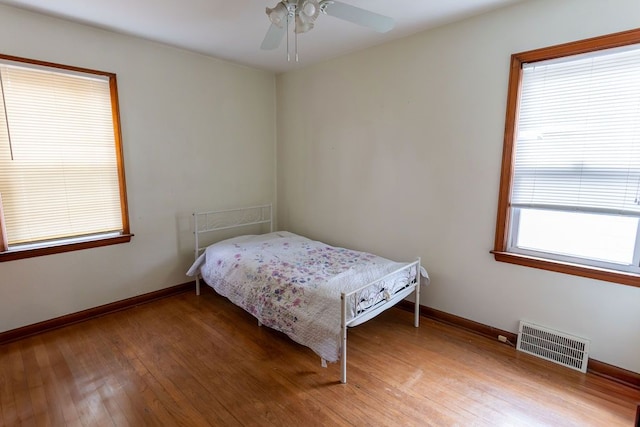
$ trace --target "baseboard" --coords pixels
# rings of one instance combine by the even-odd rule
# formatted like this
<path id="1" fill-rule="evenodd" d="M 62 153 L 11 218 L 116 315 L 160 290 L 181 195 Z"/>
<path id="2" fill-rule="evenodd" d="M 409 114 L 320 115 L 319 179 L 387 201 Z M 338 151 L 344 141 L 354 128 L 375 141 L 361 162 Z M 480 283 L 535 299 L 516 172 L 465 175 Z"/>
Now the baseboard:
<path id="1" fill-rule="evenodd" d="M 120 311 L 139 305 L 188 291 L 194 289 L 195 282 L 190 282 L 163 289 L 96 307 L 48 320 L 7 331 L 0 333 L 0 345 L 15 341 L 23 338 L 91 319 L 108 314 Z"/>
<path id="2" fill-rule="evenodd" d="M 640 391 L 640 374 L 630 371 L 593 359 L 589 359 L 588 364 L 588 372 L 592 373 L 592 374 L 607 378 L 613 381 L 627 385 Z"/>
<path id="3" fill-rule="evenodd" d="M 428 307 L 420 305 L 420 314 L 425 317 L 453 326 L 458 327 L 497 341 L 497 335 L 504 335 L 511 343 L 516 343 L 518 334 L 502 330 L 451 314 Z M 630 371 L 593 359 L 589 359 L 588 366 L 588 372 L 600 376 L 636 389 L 640 390 L 640 374 Z M 404 300 L 399 303 L 398 307 L 411 312 L 414 312 L 414 303 Z"/>

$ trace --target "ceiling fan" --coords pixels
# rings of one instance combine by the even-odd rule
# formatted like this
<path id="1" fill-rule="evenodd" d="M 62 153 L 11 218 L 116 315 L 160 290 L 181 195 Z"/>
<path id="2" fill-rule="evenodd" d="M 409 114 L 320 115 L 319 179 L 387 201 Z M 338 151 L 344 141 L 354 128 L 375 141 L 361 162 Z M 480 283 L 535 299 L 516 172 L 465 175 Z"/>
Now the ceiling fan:
<path id="1" fill-rule="evenodd" d="M 314 26 L 315 21 L 321 13 L 359 25 L 370 28 L 377 32 L 383 33 L 392 29 L 395 23 L 393 19 L 364 9 L 333 0 L 281 0 L 274 8 L 266 8 L 266 13 L 271 22 L 270 26 L 261 45 L 261 49 L 266 50 L 276 49 L 280 44 L 286 33 L 290 22 L 294 22 L 294 31 L 296 35 L 310 31 Z"/>

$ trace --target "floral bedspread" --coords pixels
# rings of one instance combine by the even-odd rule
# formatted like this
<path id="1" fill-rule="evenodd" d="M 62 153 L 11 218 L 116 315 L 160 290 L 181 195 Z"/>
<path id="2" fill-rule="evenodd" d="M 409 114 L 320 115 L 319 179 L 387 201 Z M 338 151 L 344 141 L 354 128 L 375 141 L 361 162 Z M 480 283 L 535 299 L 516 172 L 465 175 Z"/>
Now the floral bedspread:
<path id="1" fill-rule="evenodd" d="M 263 235 L 238 237 L 211 245 L 186 274 L 195 275 L 199 269 L 204 281 L 221 294 L 256 317 L 262 324 L 283 332 L 295 341 L 310 348 L 326 361 L 333 362 L 338 361 L 340 346 L 340 292 L 354 290 L 407 264 L 393 262 L 372 254 L 334 247 L 287 232 L 276 232 Z M 404 279 L 405 286 L 408 278 Z"/>

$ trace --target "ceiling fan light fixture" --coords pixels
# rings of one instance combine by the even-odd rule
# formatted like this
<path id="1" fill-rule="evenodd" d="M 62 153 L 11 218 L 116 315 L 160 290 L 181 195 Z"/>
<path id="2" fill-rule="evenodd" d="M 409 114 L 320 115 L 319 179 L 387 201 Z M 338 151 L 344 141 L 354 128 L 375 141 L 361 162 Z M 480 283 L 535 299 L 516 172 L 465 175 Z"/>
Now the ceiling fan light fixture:
<path id="1" fill-rule="evenodd" d="M 318 0 L 302 0 L 299 7 L 298 11 L 298 15 L 306 22 L 314 22 L 319 15 L 321 9 Z"/>
<path id="2" fill-rule="evenodd" d="M 313 16 L 316 12 L 317 9 L 315 5 L 311 2 L 308 1 L 304 3 L 303 6 L 302 13 L 303 11 L 305 15 L 309 16 Z"/>
<path id="3" fill-rule="evenodd" d="M 313 22 L 309 22 L 304 20 L 305 19 L 300 16 L 302 15 L 297 15 L 296 17 L 295 24 L 295 28 L 294 32 L 298 34 L 307 32 L 311 30 L 314 26 Z"/>
<path id="4" fill-rule="evenodd" d="M 266 13 L 272 23 L 278 27 L 282 29 L 285 25 L 289 11 L 286 5 L 281 2 L 272 8 L 266 8 Z"/>

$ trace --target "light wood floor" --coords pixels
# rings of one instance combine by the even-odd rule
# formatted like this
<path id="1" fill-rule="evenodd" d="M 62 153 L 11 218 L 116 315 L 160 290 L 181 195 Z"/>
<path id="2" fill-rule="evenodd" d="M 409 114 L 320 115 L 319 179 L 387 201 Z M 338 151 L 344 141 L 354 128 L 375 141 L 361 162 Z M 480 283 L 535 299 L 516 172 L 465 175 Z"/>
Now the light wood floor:
<path id="1" fill-rule="evenodd" d="M 349 332 L 349 384 L 339 384 L 339 365 L 333 364 L 321 369 L 319 357 L 269 328 L 259 327 L 251 316 L 210 291 L 201 296 L 183 294 L 23 340 L 0 347 L 0 425 L 164 426 L 243 425 L 311 426 L 315 425 L 554 426 L 633 426 L 640 392 L 589 374 L 585 375 L 518 353 L 509 346 L 422 318 L 421 328 L 413 329 L 411 313 L 395 308 Z"/>

